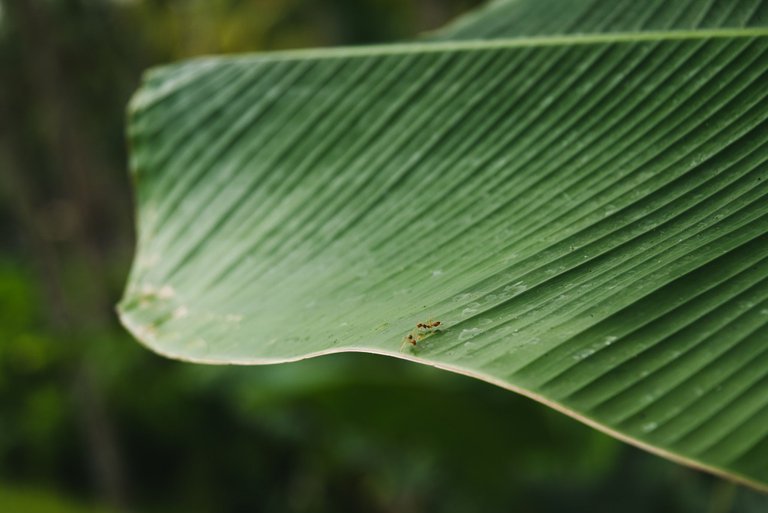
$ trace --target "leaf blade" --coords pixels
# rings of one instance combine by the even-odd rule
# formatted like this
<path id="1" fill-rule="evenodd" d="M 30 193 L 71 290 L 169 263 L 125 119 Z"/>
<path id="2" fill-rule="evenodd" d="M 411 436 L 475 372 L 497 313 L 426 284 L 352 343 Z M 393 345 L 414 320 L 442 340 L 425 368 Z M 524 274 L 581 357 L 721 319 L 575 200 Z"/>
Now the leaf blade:
<path id="1" fill-rule="evenodd" d="M 458 44 L 427 50 L 326 52 L 321 59 L 301 56 L 208 60 L 159 71 L 134 104 L 131 129 L 140 209 L 140 249 L 121 312 L 125 324 L 153 350 L 187 360 L 226 363 L 268 363 L 351 349 L 393 355 L 468 374 L 528 395 L 620 438 L 671 458 L 764 487 L 768 471 L 750 450 L 765 445 L 766 356 L 764 352 L 768 210 L 765 203 L 768 144 L 765 80 L 768 75 L 768 37 L 685 36 L 683 40 L 589 41 L 579 45 L 524 43 Z M 407 354 L 397 352 L 403 335 L 428 318 L 441 320 L 445 329 Z M 697 419 L 729 419 L 733 422 L 698 424 Z M 222 95 L 192 110 L 214 90 Z"/>

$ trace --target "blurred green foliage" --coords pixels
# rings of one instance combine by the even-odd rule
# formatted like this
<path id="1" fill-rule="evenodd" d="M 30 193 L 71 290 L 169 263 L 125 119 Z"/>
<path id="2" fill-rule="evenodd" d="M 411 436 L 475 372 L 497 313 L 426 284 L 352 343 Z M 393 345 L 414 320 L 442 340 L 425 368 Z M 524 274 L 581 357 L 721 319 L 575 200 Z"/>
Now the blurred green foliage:
<path id="1" fill-rule="evenodd" d="M 687 512 L 766 511 L 766 497 L 664 461 L 621 444 L 533 402 L 483 383 L 432 369 L 369 355 L 341 355 L 281 366 L 247 368 L 205 367 L 164 360 L 140 347 L 118 326 L 112 308 L 121 291 L 132 253 L 132 215 L 123 134 L 123 108 L 146 66 L 201 54 L 381 42 L 408 38 L 437 27 L 479 1 L 469 0 L 0 0 L 0 389 L 0 511 L 32 513 L 93 511 L 182 512 L 279 512 L 652 511 Z"/>
<path id="2" fill-rule="evenodd" d="M 3 511 L 14 512 L 49 513 L 109 513 L 108 509 L 86 506 L 82 505 L 44 489 L 8 488 L 0 487 L 0 507 Z"/>

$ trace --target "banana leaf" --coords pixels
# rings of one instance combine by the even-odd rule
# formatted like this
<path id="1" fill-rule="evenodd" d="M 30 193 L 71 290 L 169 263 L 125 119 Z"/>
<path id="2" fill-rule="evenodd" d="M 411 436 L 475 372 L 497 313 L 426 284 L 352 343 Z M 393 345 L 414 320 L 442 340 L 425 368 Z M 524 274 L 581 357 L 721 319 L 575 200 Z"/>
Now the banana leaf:
<path id="1" fill-rule="evenodd" d="M 527 396 L 649 452 L 768 490 L 768 28 L 768 1 L 519 0 L 495 3 L 413 43 L 202 58 L 150 70 L 129 108 L 129 137 L 137 206 L 138 250 L 119 313 L 125 326 L 146 346 L 173 359 L 212 364 L 270 364 L 347 351 L 368 352 L 402 358 L 474 377 Z"/>

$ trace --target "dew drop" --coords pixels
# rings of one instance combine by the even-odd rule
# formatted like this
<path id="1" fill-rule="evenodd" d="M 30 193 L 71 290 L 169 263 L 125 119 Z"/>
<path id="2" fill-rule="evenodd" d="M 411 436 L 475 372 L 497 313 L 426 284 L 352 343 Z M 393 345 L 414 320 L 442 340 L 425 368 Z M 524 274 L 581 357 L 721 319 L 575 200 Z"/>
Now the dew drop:
<path id="1" fill-rule="evenodd" d="M 482 330 L 478 328 L 472 328 L 468 329 L 463 329 L 457 338 L 461 341 L 468 340 L 480 334 Z"/>
<path id="2" fill-rule="evenodd" d="M 513 296 L 521 293 L 527 290 L 528 286 L 522 281 L 519 281 L 511 285 L 506 286 L 502 291 L 506 294 L 513 295 Z"/>
<path id="3" fill-rule="evenodd" d="M 587 358 L 593 354 L 594 354 L 594 349 L 588 348 L 574 354 L 573 357 L 574 360 L 579 361 L 584 359 Z"/>
<path id="4" fill-rule="evenodd" d="M 187 307 L 182 305 L 177 308 L 173 311 L 172 316 L 175 319 L 181 319 L 186 317 L 189 315 L 189 311 Z"/>
<path id="5" fill-rule="evenodd" d="M 475 302 L 470 304 L 466 306 L 462 312 L 462 316 L 464 317 L 468 317 L 477 313 L 481 305 L 479 303 Z"/>
<path id="6" fill-rule="evenodd" d="M 157 292 L 158 298 L 167 300 L 173 298 L 175 295 L 175 291 L 172 286 L 166 285 L 162 286 Z"/>

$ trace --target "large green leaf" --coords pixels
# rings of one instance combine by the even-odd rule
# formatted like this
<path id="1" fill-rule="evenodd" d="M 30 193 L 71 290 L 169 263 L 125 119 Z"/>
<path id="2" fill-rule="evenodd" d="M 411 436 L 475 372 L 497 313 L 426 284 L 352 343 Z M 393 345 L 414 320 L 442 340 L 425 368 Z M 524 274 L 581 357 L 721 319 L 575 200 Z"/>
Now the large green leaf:
<path id="1" fill-rule="evenodd" d="M 526 395 L 650 451 L 766 489 L 768 479 L 768 30 L 758 27 L 766 2 L 650 2 L 654 9 L 621 11 L 635 2 L 529 2 L 500 2 L 437 35 L 451 40 L 387 46 L 292 52 L 196 60 L 151 71 L 131 105 L 132 168 L 137 189 L 139 248 L 121 311 L 123 322 L 142 341 L 160 354 L 196 362 L 247 364 L 276 363 L 341 351 L 365 351 L 405 358 L 472 376 Z M 413 346 L 401 344 L 418 322 L 440 320 L 440 331 Z M 581 23 L 568 23 L 572 9 L 582 9 Z"/>
<path id="2" fill-rule="evenodd" d="M 768 3 L 760 0 L 528 0 L 497 0 L 487 7 L 462 18 L 436 35 L 434 39 L 489 39 L 549 35 L 609 33 L 755 27 L 768 27 Z"/>

